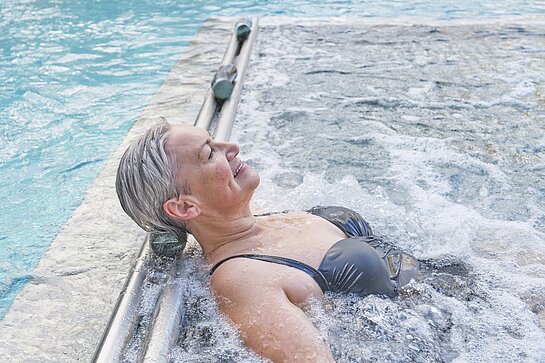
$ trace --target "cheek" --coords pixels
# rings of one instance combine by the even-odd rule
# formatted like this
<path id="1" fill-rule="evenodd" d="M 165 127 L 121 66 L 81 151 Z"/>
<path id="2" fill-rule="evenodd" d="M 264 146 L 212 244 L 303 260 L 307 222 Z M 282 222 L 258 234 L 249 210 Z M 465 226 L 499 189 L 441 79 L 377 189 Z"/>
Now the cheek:
<path id="1" fill-rule="evenodd" d="M 209 185 L 207 186 L 218 184 L 223 184 L 229 181 L 232 177 L 230 168 L 225 168 L 217 167 L 203 174 L 200 182 L 204 185 Z"/>

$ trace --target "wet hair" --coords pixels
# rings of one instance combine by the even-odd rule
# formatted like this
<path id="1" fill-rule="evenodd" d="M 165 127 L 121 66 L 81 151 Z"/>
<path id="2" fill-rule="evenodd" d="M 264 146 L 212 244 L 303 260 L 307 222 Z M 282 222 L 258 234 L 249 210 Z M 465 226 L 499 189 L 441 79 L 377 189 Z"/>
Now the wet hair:
<path id="1" fill-rule="evenodd" d="M 183 190 L 179 190 L 176 175 L 175 161 L 168 153 L 165 146 L 170 126 L 163 118 L 161 123 L 149 129 L 138 139 L 130 145 L 123 155 L 118 166 L 116 181 L 116 191 L 122 208 L 140 227 L 149 232 L 169 233 L 174 235 L 184 247 L 187 240 L 187 229 L 183 222 L 168 215 L 163 208 L 163 203 L 169 199 L 180 195 Z"/>

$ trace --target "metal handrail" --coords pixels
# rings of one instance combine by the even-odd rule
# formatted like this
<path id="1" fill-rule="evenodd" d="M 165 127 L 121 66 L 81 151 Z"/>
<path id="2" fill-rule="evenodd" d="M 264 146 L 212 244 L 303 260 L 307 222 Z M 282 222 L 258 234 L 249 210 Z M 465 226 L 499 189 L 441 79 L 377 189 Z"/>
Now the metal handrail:
<path id="1" fill-rule="evenodd" d="M 153 264 L 151 261 L 154 254 L 152 247 L 153 233 L 148 233 L 133 267 L 119 296 L 111 316 L 95 352 L 91 362 L 120 362 L 136 329 L 138 321 L 138 308 L 142 298 L 141 291 L 146 276 Z M 183 261 L 178 253 L 172 261 L 168 271 L 169 279 L 163 288 L 153 315 L 153 322 L 147 332 L 143 350 L 138 356 L 138 361 L 153 362 L 167 361 L 169 351 L 178 339 L 179 325 L 183 316 L 182 285 L 176 275 Z M 228 141 L 231 132 L 236 110 L 236 105 L 239 101 L 243 77 L 247 66 L 250 53 L 256 38 L 257 29 L 257 18 L 254 18 L 248 39 L 239 36 L 237 24 L 221 64 L 231 64 L 235 59 L 239 78 L 235 81 L 231 97 L 219 105 L 214 97 L 212 90 L 209 90 L 195 122 L 195 126 L 209 129 L 213 119 L 219 115 L 215 135 L 218 140 Z"/>
<path id="2" fill-rule="evenodd" d="M 144 358 L 144 362 L 160 362 L 167 361 L 169 352 L 178 339 L 179 327 L 183 311 L 183 303 L 181 297 L 183 287 L 172 274 L 171 280 L 164 289 L 160 299 L 158 313 L 150 330 L 147 348 Z M 236 112 L 236 105 L 239 101 L 243 78 L 251 51 L 256 38 L 257 28 L 257 19 L 253 19 L 252 24 L 252 29 L 249 38 L 237 47 L 240 49 L 236 63 L 239 70 L 239 78 L 235 84 L 232 95 L 228 100 L 224 102 L 221 108 L 221 113 L 218 119 L 215 139 L 222 141 L 228 141 L 235 115 L 229 115 Z M 226 59 L 231 47 L 229 47 L 223 61 L 232 61 L 232 59 Z M 235 30 L 233 37 L 237 36 Z M 218 136 L 218 131 L 221 132 Z"/>
<path id="3" fill-rule="evenodd" d="M 149 233 L 143 244 L 137 259 L 129 273 L 129 276 L 119 296 L 110 319 L 98 345 L 97 349 L 93 357 L 92 362 L 96 362 L 105 363 L 118 361 L 126 347 L 134 332 L 137 320 L 138 307 L 141 297 L 139 291 L 146 276 L 146 266 L 152 254 L 151 248 L 149 242 Z"/>
<path id="4" fill-rule="evenodd" d="M 182 296 L 184 285 L 180 282 L 181 278 L 176 276 L 176 272 L 180 270 L 184 259 L 178 258 L 171 268 L 170 279 L 167 283 L 162 293 L 156 308 L 157 313 L 153 320 L 153 323 L 148 333 L 148 337 L 143 359 L 144 362 L 164 362 L 168 361 L 168 354 L 178 340 L 180 328 L 180 324 L 183 314 L 184 303 Z"/>
<path id="5" fill-rule="evenodd" d="M 252 21 L 252 28 L 248 40 L 242 44 L 239 55 L 236 62 L 236 67 L 238 71 L 238 78 L 234 83 L 233 91 L 230 98 L 224 102 L 218 118 L 217 126 L 214 135 L 214 139 L 221 141 L 228 141 L 230 137 L 236 112 L 236 108 L 239 101 L 243 83 L 243 79 L 249 60 L 250 54 L 257 37 L 258 27 L 258 19 L 255 17 Z"/>
<path id="6" fill-rule="evenodd" d="M 209 89 L 196 119 L 194 126 L 209 130 L 213 119 L 218 111 L 218 103 L 211 88 Z M 239 39 L 236 30 L 238 28 L 238 24 L 237 24 L 231 36 L 229 44 L 223 57 L 221 62 L 221 66 L 232 64 L 240 47 L 245 41 L 245 39 Z"/>

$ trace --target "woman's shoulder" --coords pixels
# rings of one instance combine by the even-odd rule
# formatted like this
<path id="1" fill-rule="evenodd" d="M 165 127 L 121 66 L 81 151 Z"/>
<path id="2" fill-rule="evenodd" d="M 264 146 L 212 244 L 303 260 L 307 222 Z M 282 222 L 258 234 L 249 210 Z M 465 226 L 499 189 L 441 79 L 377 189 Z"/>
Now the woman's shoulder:
<path id="1" fill-rule="evenodd" d="M 211 275 L 210 286 L 216 295 L 233 301 L 240 300 L 244 300 L 264 291 L 282 290 L 283 286 L 282 279 L 274 277 L 278 274 L 277 264 L 264 264 L 258 260 L 247 258 L 233 258 L 219 268 Z"/>

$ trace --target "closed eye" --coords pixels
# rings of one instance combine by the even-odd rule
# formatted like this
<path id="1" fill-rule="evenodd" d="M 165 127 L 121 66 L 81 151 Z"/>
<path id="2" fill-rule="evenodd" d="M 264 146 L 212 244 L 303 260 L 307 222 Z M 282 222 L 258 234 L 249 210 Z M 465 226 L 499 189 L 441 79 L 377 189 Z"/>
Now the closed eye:
<path id="1" fill-rule="evenodd" d="M 208 160 L 212 159 L 214 154 L 214 151 L 211 147 L 210 152 L 208 159 Z"/>

